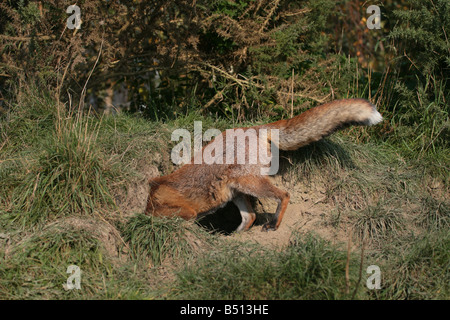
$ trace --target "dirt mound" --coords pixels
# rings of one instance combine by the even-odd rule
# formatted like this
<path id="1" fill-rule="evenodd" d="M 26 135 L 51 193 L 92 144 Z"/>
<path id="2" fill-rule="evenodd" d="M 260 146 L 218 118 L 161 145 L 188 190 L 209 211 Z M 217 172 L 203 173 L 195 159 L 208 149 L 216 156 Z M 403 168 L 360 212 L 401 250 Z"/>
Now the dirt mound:
<path id="1" fill-rule="evenodd" d="M 115 200 L 124 216 L 130 216 L 136 213 L 143 213 L 145 209 L 149 190 L 148 181 L 150 178 L 159 176 L 160 174 L 157 166 L 149 163 L 155 163 L 155 157 L 160 161 L 161 156 L 157 155 L 141 158 L 136 165 L 136 170 L 138 174 L 126 188 L 126 190 L 116 190 Z"/>
<path id="2" fill-rule="evenodd" d="M 97 239 L 101 246 L 111 258 L 120 258 L 120 248 L 123 248 L 127 246 L 124 242 L 118 230 L 110 223 L 105 220 L 100 220 L 96 218 L 76 217 L 69 217 L 67 218 L 63 218 L 49 224 L 44 228 L 43 232 L 49 232 L 50 230 L 61 231 L 67 230 L 72 231 L 84 231 L 96 239 Z"/>

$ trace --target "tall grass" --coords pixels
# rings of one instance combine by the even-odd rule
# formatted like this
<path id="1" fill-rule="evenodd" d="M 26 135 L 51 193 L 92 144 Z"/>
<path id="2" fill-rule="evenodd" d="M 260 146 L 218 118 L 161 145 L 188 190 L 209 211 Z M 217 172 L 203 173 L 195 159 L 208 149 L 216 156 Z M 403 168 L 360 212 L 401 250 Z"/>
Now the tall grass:
<path id="1" fill-rule="evenodd" d="M 2 187 L 9 192 L 7 209 L 9 218 L 22 224 L 33 224 L 41 222 L 47 219 L 81 212 L 87 214 L 92 214 L 101 208 L 114 203 L 109 190 L 107 181 L 113 176 L 113 169 L 111 164 L 101 151 L 97 141 L 101 122 L 91 114 L 84 114 L 80 112 L 70 112 L 58 102 L 49 98 L 42 100 L 37 92 L 30 87 L 28 98 L 20 104 L 13 106 L 9 113 L 10 121 L 6 123 L 7 143 L 5 149 L 15 155 L 16 159 L 3 159 L 0 170 L 5 180 L 1 181 Z"/>
<path id="2" fill-rule="evenodd" d="M 402 144 L 408 151 L 417 153 L 421 157 L 425 157 L 429 152 L 435 153 L 440 149 L 449 147 L 450 119 L 448 104 L 450 100 L 450 95 L 445 89 L 447 86 L 445 80 L 437 80 L 431 75 L 427 75 L 424 81 L 417 80 L 417 88 L 415 91 L 411 90 L 404 84 L 399 82 L 394 86 L 399 95 L 394 107 L 392 121 L 396 129 L 395 135 L 391 135 L 391 140 Z"/>
<path id="3" fill-rule="evenodd" d="M 106 161 L 99 152 L 96 142 L 96 129 L 88 129 L 91 124 L 88 117 L 76 117 L 75 119 L 70 118 L 61 123 L 60 131 L 43 143 L 43 151 L 38 160 L 35 167 L 25 176 L 23 185 L 16 189 L 16 209 L 26 213 L 30 216 L 22 218 L 35 222 L 53 215 L 57 216 L 80 212 L 91 214 L 102 205 L 114 203 L 109 193 L 106 180 L 109 173 Z"/>
<path id="4" fill-rule="evenodd" d="M 429 234 L 417 235 L 413 233 L 403 237 L 397 238 L 393 238 L 389 244 L 386 243 L 381 253 L 374 258 L 379 260 L 381 270 L 383 273 L 381 290 L 368 292 L 369 298 L 382 299 L 448 299 L 450 295 L 450 241 L 448 229 L 442 230 L 435 230 Z M 388 257 L 383 259 L 382 256 Z"/>

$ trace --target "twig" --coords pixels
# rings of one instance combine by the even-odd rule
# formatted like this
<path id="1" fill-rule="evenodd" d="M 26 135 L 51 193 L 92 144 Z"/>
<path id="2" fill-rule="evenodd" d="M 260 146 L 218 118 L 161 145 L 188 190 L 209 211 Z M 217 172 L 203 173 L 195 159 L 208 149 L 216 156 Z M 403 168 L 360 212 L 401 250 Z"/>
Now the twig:
<path id="1" fill-rule="evenodd" d="M 346 286 L 346 294 L 349 294 L 350 288 L 349 270 L 350 260 L 350 256 L 352 237 L 352 230 L 350 229 L 349 231 L 347 249 L 347 256 L 345 272 Z"/>
<path id="2" fill-rule="evenodd" d="M 327 199 L 327 196 L 325 196 L 321 198 L 314 202 L 313 205 L 315 205 L 321 202 L 322 202 Z"/>
<path id="3" fill-rule="evenodd" d="M 225 87 L 225 88 L 215 94 L 211 100 L 206 103 L 203 107 L 203 110 L 206 110 L 208 108 L 217 101 L 223 99 L 223 94 L 225 90 L 228 86 Z"/>
<path id="4" fill-rule="evenodd" d="M 291 87 L 292 96 L 291 99 L 291 118 L 293 117 L 294 101 L 294 67 L 292 70 Z"/>
<path id="5" fill-rule="evenodd" d="M 240 79 L 217 67 L 208 63 L 203 63 L 201 64 L 212 69 L 218 72 L 223 75 L 223 77 L 233 81 L 242 87 L 250 87 L 252 86 L 261 89 L 265 89 L 267 88 L 262 85 L 246 80 Z M 277 91 L 278 94 L 304 98 L 316 101 L 317 102 L 322 103 L 328 98 L 330 94 L 321 99 L 314 97 L 297 93 L 298 94 L 294 94 L 290 92 Z M 202 71 L 204 72 L 206 71 L 200 68 L 197 68 L 198 71 Z M 269 86 L 269 89 L 275 89 L 274 87 L 270 88 Z"/>
<path id="6" fill-rule="evenodd" d="M 296 15 L 307 13 L 313 10 L 309 9 L 302 9 L 296 12 L 291 12 L 293 13 L 289 12 L 283 13 L 280 15 L 283 17 L 295 16 Z"/>
<path id="7" fill-rule="evenodd" d="M 361 281 L 362 277 L 362 273 L 364 258 L 364 254 L 366 243 L 367 242 L 363 239 L 362 247 L 361 252 L 360 266 L 359 273 L 359 277 L 355 287 L 355 289 L 352 295 L 352 298 L 350 299 L 354 300 L 354 296 L 355 297 Z"/>
<path id="8" fill-rule="evenodd" d="M 84 104 L 84 100 L 86 92 L 86 88 L 92 74 L 100 58 L 102 51 L 103 44 L 104 40 L 102 38 L 102 41 L 100 45 L 99 53 L 96 60 L 94 65 L 90 72 L 82 90 L 81 97 L 80 96 L 79 110 L 81 110 L 83 108 Z"/>
<path id="9" fill-rule="evenodd" d="M 222 74 L 224 77 L 229 79 L 235 82 L 241 86 L 250 86 L 251 84 L 248 80 L 242 80 L 237 78 L 225 71 L 215 66 L 208 63 L 202 63 L 206 66 Z M 258 85 L 257 84 L 253 84 L 254 85 L 258 87 Z"/>
<path id="10" fill-rule="evenodd" d="M 268 23 L 278 7 L 280 0 L 277 0 L 273 5 L 268 14 L 259 31 L 259 32 L 263 32 Z"/>
<path id="11" fill-rule="evenodd" d="M 17 36 L 0 35 L 0 39 L 3 39 L 9 41 L 30 41 L 33 39 L 41 40 L 45 41 L 50 40 L 54 40 L 57 38 L 54 36 L 47 36 L 45 35 L 29 37 Z"/>

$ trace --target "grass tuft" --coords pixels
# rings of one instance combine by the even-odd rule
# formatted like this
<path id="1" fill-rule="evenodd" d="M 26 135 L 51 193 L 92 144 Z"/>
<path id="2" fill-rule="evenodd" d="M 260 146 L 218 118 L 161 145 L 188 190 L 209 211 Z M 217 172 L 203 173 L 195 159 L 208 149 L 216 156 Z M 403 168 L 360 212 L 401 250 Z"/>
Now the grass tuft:
<path id="1" fill-rule="evenodd" d="M 370 242 L 378 242 L 383 239 L 391 237 L 399 236 L 400 232 L 404 227 L 404 220 L 403 215 L 400 210 L 393 205 L 386 205 L 386 203 L 381 202 L 374 206 L 370 206 L 363 210 L 354 213 L 353 219 L 354 221 L 353 228 L 358 238 L 362 241 L 366 240 Z"/>
<path id="2" fill-rule="evenodd" d="M 205 240 L 205 233 L 197 226 L 187 222 L 179 218 L 162 218 L 144 215 L 145 214 L 136 214 L 128 219 L 120 228 L 124 241 L 128 242 L 130 247 L 130 253 L 133 259 L 141 260 L 148 258 L 153 265 L 160 265 L 167 258 L 176 258 L 186 256 L 194 252 L 201 242 Z"/>
<path id="3" fill-rule="evenodd" d="M 55 135 L 41 142 L 41 151 L 37 159 L 26 172 L 23 177 L 23 182 L 15 188 L 12 194 L 13 207 L 11 211 L 11 217 L 13 221 L 19 221 L 23 224 L 32 224 L 39 223 L 47 219 L 78 213 L 91 215 L 102 207 L 114 204 L 109 191 L 107 181 L 112 175 L 109 165 L 100 152 L 99 148 L 96 144 L 97 130 L 90 116 L 78 116 L 59 121 Z"/>

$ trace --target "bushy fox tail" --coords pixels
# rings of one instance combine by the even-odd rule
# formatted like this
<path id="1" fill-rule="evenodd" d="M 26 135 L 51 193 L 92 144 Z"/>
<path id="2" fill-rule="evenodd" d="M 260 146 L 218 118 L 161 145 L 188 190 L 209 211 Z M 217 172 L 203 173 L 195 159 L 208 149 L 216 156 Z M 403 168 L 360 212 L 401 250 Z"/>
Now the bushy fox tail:
<path id="1" fill-rule="evenodd" d="M 373 125 L 382 121 L 382 117 L 373 104 L 363 99 L 347 99 L 343 100 L 338 100 L 315 107 L 293 118 L 279 121 L 265 125 L 264 127 L 275 129 L 279 129 L 279 149 L 284 150 L 293 150 L 319 140 L 337 130 L 350 125 Z"/>

